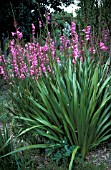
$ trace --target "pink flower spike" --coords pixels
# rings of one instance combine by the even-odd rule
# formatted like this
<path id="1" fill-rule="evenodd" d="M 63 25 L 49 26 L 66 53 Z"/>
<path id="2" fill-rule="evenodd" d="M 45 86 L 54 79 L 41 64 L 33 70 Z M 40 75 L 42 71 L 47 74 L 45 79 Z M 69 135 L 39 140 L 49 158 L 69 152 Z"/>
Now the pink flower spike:
<path id="1" fill-rule="evenodd" d="M 76 64 L 76 60 L 74 58 L 72 61 L 73 64 Z"/>
<path id="2" fill-rule="evenodd" d="M 19 31 L 17 31 L 18 40 L 19 38 L 20 40 L 23 36 L 23 34 Z"/>
<path id="3" fill-rule="evenodd" d="M 35 26 L 32 22 L 32 30 L 35 30 Z"/>
<path id="4" fill-rule="evenodd" d="M 32 22 L 32 33 L 34 36 L 35 32 L 35 26 Z"/>

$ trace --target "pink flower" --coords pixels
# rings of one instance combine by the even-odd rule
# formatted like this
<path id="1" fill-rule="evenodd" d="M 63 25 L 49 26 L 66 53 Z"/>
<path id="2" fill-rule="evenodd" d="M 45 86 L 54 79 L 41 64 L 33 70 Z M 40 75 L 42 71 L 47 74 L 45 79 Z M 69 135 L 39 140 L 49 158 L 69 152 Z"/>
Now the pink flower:
<path id="1" fill-rule="evenodd" d="M 34 70 L 30 70 L 30 75 L 33 75 L 34 74 Z"/>
<path id="2" fill-rule="evenodd" d="M 12 45 L 13 47 L 15 43 L 13 38 L 10 43 L 10 48 Z"/>
<path id="3" fill-rule="evenodd" d="M 72 61 L 73 64 L 76 64 L 76 60 L 74 58 Z"/>
<path id="4" fill-rule="evenodd" d="M 47 68 L 50 73 L 52 71 L 49 65 L 48 64 Z"/>
<path id="5" fill-rule="evenodd" d="M 91 26 L 87 26 L 86 29 L 81 30 L 85 33 L 85 38 L 87 41 L 91 39 L 91 35 L 90 30 L 91 30 Z"/>
<path id="6" fill-rule="evenodd" d="M 42 27 L 42 23 L 39 19 L 39 27 L 41 28 Z"/>
<path id="7" fill-rule="evenodd" d="M 60 61 L 59 57 L 56 57 L 56 62 L 59 63 L 60 63 Z"/>
<path id="8" fill-rule="evenodd" d="M 106 51 L 108 50 L 108 47 L 106 46 L 105 45 L 103 42 L 100 42 L 99 45 L 101 50 Z"/>
<path id="9" fill-rule="evenodd" d="M 35 26 L 32 22 L 32 33 L 34 36 L 35 32 Z"/>
<path id="10" fill-rule="evenodd" d="M 23 34 L 19 31 L 17 31 L 17 35 L 18 39 L 21 39 L 23 36 Z"/>
<path id="11" fill-rule="evenodd" d="M 12 32 L 11 31 L 12 35 L 13 36 L 17 33 Z"/>
<path id="12" fill-rule="evenodd" d="M 90 47 L 89 50 L 90 54 L 95 54 L 96 52 L 96 51 L 94 47 Z"/>
<path id="13" fill-rule="evenodd" d="M 71 22 L 71 35 L 73 36 L 75 33 L 76 28 L 76 24 L 73 22 Z"/>
<path id="14" fill-rule="evenodd" d="M 35 30 L 35 26 L 32 22 L 32 30 Z"/>
<path id="15" fill-rule="evenodd" d="M 20 77 L 20 79 L 25 79 L 25 78 L 24 74 L 21 74 Z"/>
<path id="16" fill-rule="evenodd" d="M 0 75 L 3 75 L 4 74 L 4 70 L 2 66 L 0 66 Z"/>

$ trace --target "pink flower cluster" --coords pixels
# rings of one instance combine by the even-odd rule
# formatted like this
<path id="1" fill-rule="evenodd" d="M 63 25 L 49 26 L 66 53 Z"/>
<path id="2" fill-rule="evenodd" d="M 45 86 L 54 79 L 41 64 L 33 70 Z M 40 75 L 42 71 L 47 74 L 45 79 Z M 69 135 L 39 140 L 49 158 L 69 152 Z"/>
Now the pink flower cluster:
<path id="1" fill-rule="evenodd" d="M 48 72 L 52 73 L 51 65 L 55 59 L 56 62 L 59 62 L 59 60 L 55 53 L 55 45 L 50 36 L 50 33 L 49 33 L 44 46 L 42 46 L 38 43 L 26 43 L 24 48 L 20 43 L 16 43 L 14 39 L 11 40 L 9 45 L 10 51 L 10 57 L 7 63 L 6 60 L 5 62 L 4 56 L 0 56 L 0 74 L 1 74 L 6 78 L 7 76 L 11 78 L 14 77 L 18 77 L 19 79 L 23 79 L 26 77 L 35 77 L 38 79 L 42 74 L 46 74 Z M 9 74 L 8 76 L 6 70 L 5 72 L 5 67 L 9 68 L 7 67 L 10 66 L 9 70 L 8 68 L 8 74 Z M 32 24 L 33 34 L 34 34 L 35 27 Z"/>
<path id="2" fill-rule="evenodd" d="M 23 36 L 22 32 L 19 31 L 19 27 L 17 30 L 16 28 L 16 32 L 12 32 L 12 36 L 13 38 L 16 34 L 17 35 L 17 39 L 21 39 Z"/>
<path id="3" fill-rule="evenodd" d="M 69 39 L 65 36 L 60 36 L 60 47 L 59 54 L 56 48 L 54 40 L 51 37 L 50 32 L 48 32 L 46 40 L 44 46 L 41 46 L 39 42 L 37 42 L 33 39 L 34 40 L 33 42 L 26 43 L 24 47 L 20 42 L 21 41 L 16 41 L 14 38 L 15 35 L 17 35 L 17 40 L 20 40 L 23 36 L 21 32 L 20 32 L 18 28 L 15 33 L 13 31 L 12 34 L 12 39 L 9 44 L 10 52 L 10 56 L 7 62 L 4 57 L 4 55 L 0 56 L 0 74 L 3 75 L 4 79 L 10 78 L 17 77 L 20 79 L 24 79 L 26 77 L 34 77 L 37 79 L 41 76 L 53 72 L 53 63 L 57 62 L 60 66 L 62 62 L 62 60 L 66 61 L 68 59 L 66 58 L 71 58 L 73 64 L 76 64 L 77 60 L 81 60 L 83 63 L 85 55 L 84 51 L 86 47 L 89 51 L 91 55 L 95 55 L 96 51 L 94 46 L 92 42 L 93 42 L 91 35 L 91 31 L 90 33 L 91 27 L 87 25 L 86 29 L 82 30 L 84 32 L 85 36 L 85 41 L 82 36 L 80 38 L 78 35 L 76 31 L 76 25 L 73 21 L 71 24 L 71 28 L 70 33 L 71 35 Z M 102 40 L 101 40 L 99 44 L 99 47 L 102 52 L 107 52 L 108 48 Z M 32 34 L 34 39 L 35 32 L 35 26 L 36 25 L 32 24 Z M 48 16 L 47 20 L 49 21 L 50 18 Z"/>
<path id="4" fill-rule="evenodd" d="M 10 63 L 12 67 L 13 74 L 18 77 L 24 79 L 27 75 L 28 77 L 33 76 L 35 76 L 37 78 L 43 74 L 41 73 L 46 73 L 47 71 L 51 72 L 51 67 L 49 63 L 49 59 L 47 53 L 47 52 L 49 49 L 46 43 L 44 46 L 40 46 L 37 42 L 37 44 L 33 43 L 27 43 L 23 49 L 22 46 L 18 45 L 12 46 L 10 46 L 11 56 Z"/>
<path id="5" fill-rule="evenodd" d="M 91 26 L 87 26 L 86 29 L 81 30 L 85 33 L 85 37 L 86 41 L 90 40 L 91 39 L 91 35 L 90 30 L 91 32 Z"/>
<path id="6" fill-rule="evenodd" d="M 95 54 L 96 52 L 95 48 L 93 47 L 95 46 L 91 46 L 89 49 L 90 54 Z"/>
<path id="7" fill-rule="evenodd" d="M 101 50 L 106 51 L 108 50 L 108 47 L 101 41 L 100 40 L 99 46 Z"/>
<path id="8" fill-rule="evenodd" d="M 71 34 L 72 38 L 71 45 L 73 60 L 72 58 L 72 61 L 74 65 L 76 63 L 76 59 L 80 57 L 79 55 L 79 51 L 78 46 L 79 45 L 78 38 L 78 34 L 76 32 L 76 24 L 73 22 L 71 22 Z"/>

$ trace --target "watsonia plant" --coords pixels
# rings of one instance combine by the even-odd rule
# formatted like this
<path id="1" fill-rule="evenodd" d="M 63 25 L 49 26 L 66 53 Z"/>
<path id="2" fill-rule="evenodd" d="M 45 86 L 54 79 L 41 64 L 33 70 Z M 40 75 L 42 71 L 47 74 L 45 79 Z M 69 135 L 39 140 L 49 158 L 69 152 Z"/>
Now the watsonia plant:
<path id="1" fill-rule="evenodd" d="M 111 105 L 110 107 L 111 94 L 109 90 L 109 83 L 111 79 L 111 76 L 107 76 L 105 79 L 107 64 L 105 66 L 101 66 L 97 63 L 95 64 L 91 59 L 90 61 L 88 51 L 86 57 L 82 63 L 79 59 L 76 64 L 77 65 L 73 65 L 70 59 L 67 64 L 60 67 L 57 63 L 54 63 L 54 67 L 52 75 L 48 73 L 44 76 L 43 76 L 38 80 L 27 78 L 22 81 L 18 81 L 18 85 L 13 87 L 13 94 L 11 90 L 11 97 L 13 101 L 13 113 L 18 121 L 19 121 L 26 126 L 20 134 L 20 135 L 24 134 L 30 130 L 33 136 L 35 136 L 38 134 L 46 138 L 50 141 L 50 144 L 57 144 L 56 146 L 61 147 L 61 140 L 64 144 L 64 137 L 68 139 L 69 146 L 77 146 L 72 153 L 71 163 L 70 161 L 69 169 L 73 168 L 72 167 L 73 160 L 78 149 L 79 149 L 84 159 L 88 151 L 101 143 L 111 137 Z M 47 144 L 45 144 L 40 146 L 45 147 L 51 146 Z"/>
<path id="2" fill-rule="evenodd" d="M 57 50 L 49 32 L 47 36 L 45 45 L 43 46 L 35 42 L 27 43 L 24 48 L 18 40 L 22 38 L 22 34 L 18 31 L 16 33 L 17 37 L 17 41 L 15 41 L 14 32 L 12 41 L 10 43 L 10 55 L 8 63 L 3 56 L 0 56 L 0 72 L 7 81 L 10 80 L 11 94 L 11 98 L 13 102 L 13 108 L 12 112 L 17 120 L 19 122 L 24 126 L 19 136 L 29 131 L 30 131 L 33 136 L 39 135 L 45 137 L 50 143 L 27 146 L 11 152 L 12 153 L 23 150 L 33 148 L 40 148 L 55 147 L 62 147 L 64 142 L 64 138 L 67 138 L 69 146 L 75 146 L 72 155 L 69 167 L 71 169 L 76 152 L 79 149 L 83 158 L 89 150 L 110 137 L 110 129 L 111 124 L 110 117 L 110 106 L 109 104 L 111 96 L 108 90 L 108 85 L 111 77 L 105 78 L 106 70 L 106 66 L 100 67 L 100 65 L 89 60 L 89 54 L 84 53 L 87 47 L 91 55 L 97 56 L 94 49 L 90 50 L 91 45 L 89 42 L 91 39 L 90 26 L 83 30 L 85 34 L 85 41 L 79 37 L 76 31 L 76 24 L 72 21 L 71 28 L 71 35 L 70 40 L 63 36 L 60 37 L 60 51 L 58 56 L 57 54 Z M 108 50 L 104 44 L 100 44 L 102 50 Z M 34 24 L 33 27 L 33 39 L 34 37 Z"/>

